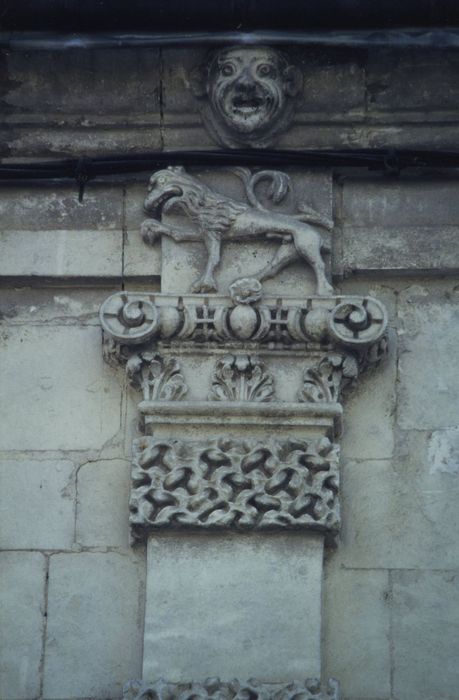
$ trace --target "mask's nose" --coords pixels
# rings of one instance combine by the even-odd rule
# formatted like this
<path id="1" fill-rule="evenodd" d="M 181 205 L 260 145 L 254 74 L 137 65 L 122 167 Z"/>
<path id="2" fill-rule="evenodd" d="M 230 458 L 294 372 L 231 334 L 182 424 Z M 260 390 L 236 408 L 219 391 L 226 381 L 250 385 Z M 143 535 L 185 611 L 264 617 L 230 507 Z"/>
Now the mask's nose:
<path id="1" fill-rule="evenodd" d="M 242 71 L 237 80 L 235 86 L 241 91 L 246 92 L 251 92 L 254 88 L 254 81 L 249 69 L 247 68 Z"/>

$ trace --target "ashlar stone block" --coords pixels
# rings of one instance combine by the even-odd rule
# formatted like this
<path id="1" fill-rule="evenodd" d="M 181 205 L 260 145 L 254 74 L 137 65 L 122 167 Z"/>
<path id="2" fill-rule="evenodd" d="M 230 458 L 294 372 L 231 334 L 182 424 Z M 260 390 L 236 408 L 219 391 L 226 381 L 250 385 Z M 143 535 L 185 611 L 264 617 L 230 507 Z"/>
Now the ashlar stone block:
<path id="1" fill-rule="evenodd" d="M 459 666 L 457 662 L 457 632 L 459 625 L 459 589 L 457 581 L 457 572 L 439 571 L 393 571 L 393 633 L 394 655 L 394 696 L 400 700 L 426 700 L 426 698 L 441 698 L 445 700 L 455 700 L 459 683 Z"/>
<path id="2" fill-rule="evenodd" d="M 32 700 L 40 695 L 40 665 L 42 654 L 44 619 L 46 560 L 42 554 L 37 552 L 1 552 L 0 558 L 0 697 L 4 700 Z"/>
<path id="3" fill-rule="evenodd" d="M 401 274 L 418 272 L 439 273 L 459 270 L 459 258 L 457 254 L 458 187 L 455 181 L 447 180 L 423 181 L 406 179 L 393 181 L 379 179 L 372 181 L 351 178 L 344 183 L 343 194 L 343 220 L 342 241 L 344 270 L 362 273 L 388 271 Z"/>
<path id="4" fill-rule="evenodd" d="M 4 276 L 19 277 L 88 277 L 121 278 L 122 270 L 122 231 L 92 231 L 86 230 L 72 231 L 62 230 L 32 231 L 20 231 L 16 230 L 0 232 L 0 243 L 3 252 L 0 267 L 0 274 Z"/>
<path id="5" fill-rule="evenodd" d="M 339 678 L 344 697 L 357 698 L 385 698 L 390 696 L 390 626 L 389 575 L 387 571 L 379 570 L 347 570 L 341 567 L 332 552 L 325 564 L 324 595 L 324 665 L 326 678 L 330 675 Z"/>
<path id="6" fill-rule="evenodd" d="M 121 229 L 122 219 L 123 200 L 121 187 L 109 187 L 91 184 L 85 190 L 83 207 L 78 200 L 78 193 L 75 186 L 60 186 L 56 189 L 43 186 L 35 186 L 29 190 L 22 187 L 3 189 L 0 194 L 1 231 L 36 231 L 38 237 L 42 232 L 59 230 L 96 231 L 108 230 L 112 231 Z M 86 251 L 88 259 L 92 255 L 92 251 Z"/>
<path id="7" fill-rule="evenodd" d="M 3 460 L 0 464 L 0 547 L 7 549 L 63 549 L 72 547 L 74 537 L 75 479 L 76 465 L 68 460 L 47 460 L 43 461 L 19 459 L 17 460 Z"/>
<path id="8" fill-rule="evenodd" d="M 141 644 L 141 628 L 139 621 L 142 609 L 143 567 L 143 553 L 97 553 L 57 554 L 51 557 L 49 585 L 49 605 L 45 660 L 43 697 L 47 700 L 55 700 L 65 698 L 116 698 L 122 696 L 122 686 L 127 679 L 140 676 Z"/>
<path id="9" fill-rule="evenodd" d="M 398 424 L 402 429 L 412 429 L 425 430 L 457 426 L 459 422 L 459 355 L 457 351 L 459 339 L 457 291 L 446 290 L 443 286 L 418 285 L 407 289 L 399 298 L 399 338 L 400 342 Z"/>
<path id="10" fill-rule="evenodd" d="M 148 547 L 148 568 L 143 679 L 163 677 L 175 682 L 217 676 L 230 679 L 237 676 L 241 678 L 258 677 L 267 682 L 280 682 L 320 676 L 320 638 L 321 616 L 320 607 L 322 568 L 322 537 L 312 535 L 230 536 L 180 535 L 150 536 Z"/>
<path id="11" fill-rule="evenodd" d="M 105 364 L 100 354 L 100 329 L 95 327 L 47 326 L 10 327 L 5 334 L 1 378 L 3 398 L 0 408 L 0 422 L 9 429 L 2 432 L 1 450 L 68 450 L 99 449 L 120 430 L 120 416 L 121 386 Z M 23 391 L 18 390 L 19 377 Z"/>
<path id="12" fill-rule="evenodd" d="M 458 473 L 455 469 L 454 452 L 439 464 L 432 452 L 435 439 L 428 432 L 410 431 L 400 433 L 394 458 L 390 460 L 352 462 L 342 463 L 342 520 L 343 524 L 340 545 L 336 556 L 346 567 L 380 568 L 456 568 L 459 564 L 459 516 L 457 506 L 459 491 Z M 448 436 L 442 435 L 442 440 L 448 440 Z M 436 458 L 441 455 L 436 451 Z"/>
<path id="13" fill-rule="evenodd" d="M 92 547 L 96 546 L 127 547 L 129 538 L 128 515 L 128 508 L 130 481 L 130 465 L 127 461 L 115 459 L 84 463 L 78 470 L 77 484 L 78 494 L 77 513 L 76 540 L 80 545 Z"/>

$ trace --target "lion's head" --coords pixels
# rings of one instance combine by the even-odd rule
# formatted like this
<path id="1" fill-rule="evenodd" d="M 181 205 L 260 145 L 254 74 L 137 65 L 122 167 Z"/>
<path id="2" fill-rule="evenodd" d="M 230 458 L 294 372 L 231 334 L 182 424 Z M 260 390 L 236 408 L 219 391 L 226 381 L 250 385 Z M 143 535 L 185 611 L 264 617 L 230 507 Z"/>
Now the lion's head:
<path id="1" fill-rule="evenodd" d="M 148 192 L 144 204 L 145 211 L 156 218 L 160 218 L 163 212 L 167 213 L 172 210 L 175 205 L 180 205 L 181 207 L 191 200 L 201 199 L 205 186 L 187 173 L 183 167 L 179 166 L 172 166 L 165 169 L 160 170 L 153 174 L 149 181 Z"/>

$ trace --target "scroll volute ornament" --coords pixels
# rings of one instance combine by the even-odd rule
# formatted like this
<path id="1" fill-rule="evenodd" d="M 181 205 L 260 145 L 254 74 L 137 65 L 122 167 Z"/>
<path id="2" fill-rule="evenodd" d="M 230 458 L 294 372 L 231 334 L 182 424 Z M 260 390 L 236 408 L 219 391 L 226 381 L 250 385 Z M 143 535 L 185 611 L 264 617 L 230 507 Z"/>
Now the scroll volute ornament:
<path id="1" fill-rule="evenodd" d="M 205 62 L 193 70 L 189 76 L 191 89 L 200 102 L 200 110 L 204 123 L 214 140 L 220 144 L 231 148 L 252 147 L 269 147 L 290 124 L 294 112 L 295 100 L 302 87 L 302 74 L 285 53 L 271 47 L 255 46 L 237 46 L 221 49 L 210 54 Z"/>

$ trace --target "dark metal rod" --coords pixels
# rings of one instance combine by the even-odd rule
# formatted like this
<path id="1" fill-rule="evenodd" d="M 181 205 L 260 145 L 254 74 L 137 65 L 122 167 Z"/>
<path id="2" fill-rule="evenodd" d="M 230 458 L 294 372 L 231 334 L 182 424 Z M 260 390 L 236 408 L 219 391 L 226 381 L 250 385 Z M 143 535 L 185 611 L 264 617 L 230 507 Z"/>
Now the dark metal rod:
<path id="1" fill-rule="evenodd" d="M 93 158 L 85 157 L 80 158 L 26 163 L 0 163 L 0 181 L 54 179 L 73 179 L 81 184 L 101 176 L 146 172 L 169 166 L 219 166 L 244 165 L 254 167 L 281 167 L 290 166 L 313 167 L 352 167 L 383 171 L 389 173 L 397 173 L 406 168 L 459 168 L 459 151 L 358 149 L 294 151 L 284 150 L 257 150 L 236 149 L 225 151 L 183 151 L 155 152 L 136 155 L 120 155 Z"/>
<path id="2" fill-rule="evenodd" d="M 426 28 L 337 31 L 287 31 L 265 30 L 246 32 L 237 31 L 158 33 L 150 32 L 118 33 L 109 32 L 99 33 L 71 33 L 27 31 L 0 32 L 0 48 L 15 51 L 30 51 L 39 50 L 56 51 L 78 49 L 149 48 L 176 46 L 180 47 L 226 45 L 230 44 L 253 45 L 267 44 L 275 45 L 345 47 L 352 48 L 368 48 L 372 47 L 401 48 L 459 49 L 459 26 L 448 28 Z"/>

